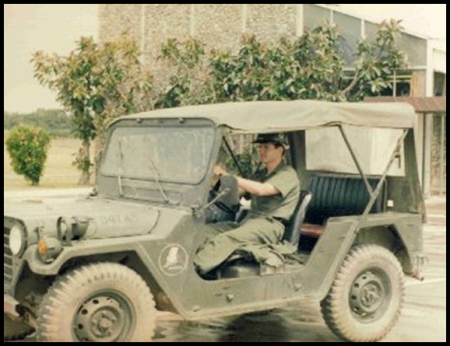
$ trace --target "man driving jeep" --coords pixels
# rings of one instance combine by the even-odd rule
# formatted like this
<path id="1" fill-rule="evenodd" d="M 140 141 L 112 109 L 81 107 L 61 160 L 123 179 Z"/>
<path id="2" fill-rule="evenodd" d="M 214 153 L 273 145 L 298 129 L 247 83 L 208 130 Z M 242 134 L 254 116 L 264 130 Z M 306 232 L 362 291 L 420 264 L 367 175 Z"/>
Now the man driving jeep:
<path id="1" fill-rule="evenodd" d="M 254 142 L 259 145 L 258 149 L 261 162 L 265 167 L 255 173 L 255 180 L 231 176 L 237 180 L 237 185 L 242 193 L 251 195 L 251 207 L 245 218 L 239 222 L 222 222 L 211 224 L 213 235 L 208 238 L 197 253 L 194 262 L 198 271 L 203 276 L 218 266 L 237 250 L 250 251 L 258 262 L 264 262 L 268 257 L 269 246 L 265 249 L 266 245 L 279 244 L 283 236 L 285 227 L 293 214 L 299 198 L 300 184 L 296 171 L 284 162 L 283 157 L 288 147 L 281 134 L 260 134 Z M 214 169 L 215 175 L 232 178 L 223 167 L 217 165 Z"/>

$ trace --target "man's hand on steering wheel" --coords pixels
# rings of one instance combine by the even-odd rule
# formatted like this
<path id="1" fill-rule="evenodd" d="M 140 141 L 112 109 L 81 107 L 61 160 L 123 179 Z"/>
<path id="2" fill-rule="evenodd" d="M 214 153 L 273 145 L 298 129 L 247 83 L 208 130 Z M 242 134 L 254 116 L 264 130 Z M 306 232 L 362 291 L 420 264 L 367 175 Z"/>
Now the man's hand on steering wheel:
<path id="1" fill-rule="evenodd" d="M 237 181 L 234 177 L 229 175 L 227 171 L 221 165 L 216 165 L 213 170 L 214 176 L 213 183 L 217 179 L 210 192 L 210 200 L 216 197 L 219 192 L 221 191 L 221 187 L 228 188 L 231 192 L 218 200 L 215 205 L 222 210 L 228 212 L 235 212 L 239 207 L 239 199 L 237 193 Z M 222 181 L 222 177 L 227 177 Z"/>

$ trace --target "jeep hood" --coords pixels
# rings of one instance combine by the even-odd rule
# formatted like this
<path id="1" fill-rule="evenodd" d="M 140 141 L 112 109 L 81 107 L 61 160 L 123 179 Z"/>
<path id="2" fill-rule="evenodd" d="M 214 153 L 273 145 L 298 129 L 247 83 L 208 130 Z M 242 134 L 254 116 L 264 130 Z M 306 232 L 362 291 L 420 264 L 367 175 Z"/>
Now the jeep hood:
<path id="1" fill-rule="evenodd" d="M 70 222 L 74 218 L 80 220 L 88 220 L 89 222 L 85 238 L 106 238 L 148 234 L 154 232 L 159 228 L 166 230 L 172 229 L 183 217 L 191 212 L 185 209 L 177 209 L 131 201 L 100 198 L 51 198 L 40 200 L 33 199 L 17 201 L 7 201 L 4 208 L 4 219 L 16 219 L 23 223 L 29 233 L 35 232 L 38 227 L 47 235 L 56 236 L 57 232 L 57 220 L 62 217 Z"/>

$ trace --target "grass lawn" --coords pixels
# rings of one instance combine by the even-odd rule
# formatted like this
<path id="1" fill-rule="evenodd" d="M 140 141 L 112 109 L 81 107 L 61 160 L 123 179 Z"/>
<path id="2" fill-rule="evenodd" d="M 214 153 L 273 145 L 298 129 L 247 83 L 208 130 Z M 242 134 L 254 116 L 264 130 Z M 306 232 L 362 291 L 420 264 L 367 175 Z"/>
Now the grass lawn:
<path id="1" fill-rule="evenodd" d="M 80 176 L 80 173 L 72 164 L 76 154 L 81 145 L 81 141 L 73 138 L 52 138 L 45 167 L 44 172 L 38 187 L 32 187 L 23 177 L 16 174 L 13 170 L 10 164 L 10 159 L 4 142 L 4 191 L 21 190 L 25 189 L 54 188 L 62 188 L 79 187 L 77 183 Z M 4 132 L 4 141 L 8 133 Z"/>

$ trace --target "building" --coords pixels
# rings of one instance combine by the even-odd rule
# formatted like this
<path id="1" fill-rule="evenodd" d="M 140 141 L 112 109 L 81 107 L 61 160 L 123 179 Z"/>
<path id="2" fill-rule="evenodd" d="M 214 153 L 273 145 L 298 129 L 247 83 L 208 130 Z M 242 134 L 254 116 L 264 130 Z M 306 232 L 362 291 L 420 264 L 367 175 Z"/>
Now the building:
<path id="1" fill-rule="evenodd" d="M 211 48 L 236 50 L 239 46 L 242 33 L 253 33 L 262 41 L 269 42 L 281 36 L 301 36 L 305 27 L 313 27 L 326 21 L 334 22 L 338 25 L 339 31 L 345 39 L 343 46 L 345 60 L 348 64 L 348 71 L 352 70 L 355 49 L 360 38 L 365 37 L 369 40 L 374 39 L 379 24 L 341 10 L 338 6 L 313 4 L 120 4 L 101 4 L 99 8 L 99 40 L 103 42 L 112 40 L 127 29 L 140 44 L 144 63 L 158 65 L 156 60 L 161 44 L 174 37 L 182 40 L 193 35 Z M 400 47 L 406 54 L 409 64 L 408 69 L 397 73 L 394 77 L 392 90 L 386 90 L 385 96 L 402 96 L 421 97 L 446 96 L 446 51 L 435 47 L 433 40 L 403 31 L 399 42 Z M 418 132 L 424 134 L 418 138 L 419 170 L 425 195 L 436 191 L 441 194 L 445 193 L 446 157 L 445 146 L 446 120 L 445 111 L 437 114 L 419 113 Z"/>

